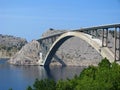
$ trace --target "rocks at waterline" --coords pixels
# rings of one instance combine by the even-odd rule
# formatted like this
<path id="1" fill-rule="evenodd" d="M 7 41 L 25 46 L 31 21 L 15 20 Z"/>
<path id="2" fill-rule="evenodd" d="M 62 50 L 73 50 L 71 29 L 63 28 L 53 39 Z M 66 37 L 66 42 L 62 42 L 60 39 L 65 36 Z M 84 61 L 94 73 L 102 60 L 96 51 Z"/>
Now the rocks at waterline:
<path id="1" fill-rule="evenodd" d="M 23 46 L 21 50 L 14 55 L 14 56 L 10 58 L 9 62 L 10 64 L 21 65 L 39 65 L 39 61 L 40 59 L 39 55 L 40 49 L 40 45 L 38 41 L 34 40 L 28 43 L 24 46 Z"/>

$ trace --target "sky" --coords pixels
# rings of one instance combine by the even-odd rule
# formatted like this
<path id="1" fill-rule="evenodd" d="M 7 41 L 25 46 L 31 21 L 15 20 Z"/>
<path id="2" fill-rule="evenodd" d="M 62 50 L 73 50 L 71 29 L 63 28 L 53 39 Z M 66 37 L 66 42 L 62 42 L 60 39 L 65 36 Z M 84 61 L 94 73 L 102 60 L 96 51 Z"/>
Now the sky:
<path id="1" fill-rule="evenodd" d="M 59 30 L 72 30 L 82 28 L 95 26 L 109 24 L 119 24 L 120 22 L 120 0 L 0 0 L 0 34 L 9 35 L 11 35 L 24 38 L 30 41 L 34 39 L 39 39 L 44 32 L 45 32 L 51 28 Z"/>

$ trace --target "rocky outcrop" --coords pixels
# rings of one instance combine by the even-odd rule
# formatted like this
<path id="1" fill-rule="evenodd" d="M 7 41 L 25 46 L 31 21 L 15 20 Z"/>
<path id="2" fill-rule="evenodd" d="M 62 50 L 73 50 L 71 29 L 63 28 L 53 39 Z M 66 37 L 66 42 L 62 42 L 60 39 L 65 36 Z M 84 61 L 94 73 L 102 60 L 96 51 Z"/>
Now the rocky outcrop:
<path id="1" fill-rule="evenodd" d="M 4 35 L 0 34 L 0 58 L 10 58 L 12 56 L 18 51 L 23 47 L 21 46 L 24 46 L 27 42 L 25 39 L 18 37 L 8 35 Z"/>
<path id="2" fill-rule="evenodd" d="M 21 50 L 14 55 L 14 56 L 10 58 L 9 63 L 17 65 L 38 65 L 39 63 L 39 59 L 40 59 L 39 55 L 40 49 L 40 45 L 38 41 L 34 40 L 28 43 L 24 46 L 23 46 Z"/>

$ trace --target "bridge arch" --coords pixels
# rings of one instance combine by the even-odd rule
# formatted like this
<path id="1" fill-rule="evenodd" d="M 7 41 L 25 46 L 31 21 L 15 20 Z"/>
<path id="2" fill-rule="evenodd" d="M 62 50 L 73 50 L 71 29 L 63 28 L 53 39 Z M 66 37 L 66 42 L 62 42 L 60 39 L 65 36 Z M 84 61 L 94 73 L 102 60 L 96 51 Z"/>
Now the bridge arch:
<path id="1" fill-rule="evenodd" d="M 110 61 L 111 62 L 115 61 L 114 60 L 114 55 L 107 47 L 101 48 L 101 53 L 99 50 L 102 44 L 101 43 L 96 41 L 92 39 L 93 38 L 84 33 L 80 32 L 67 32 L 63 34 L 52 44 L 52 45 L 46 55 L 45 59 L 43 63 L 44 66 L 49 66 L 50 62 L 51 62 L 52 58 L 55 54 L 59 47 L 68 39 L 72 37 L 78 37 L 83 40 L 87 42 L 89 44 L 99 53 L 104 57 L 107 57 Z"/>

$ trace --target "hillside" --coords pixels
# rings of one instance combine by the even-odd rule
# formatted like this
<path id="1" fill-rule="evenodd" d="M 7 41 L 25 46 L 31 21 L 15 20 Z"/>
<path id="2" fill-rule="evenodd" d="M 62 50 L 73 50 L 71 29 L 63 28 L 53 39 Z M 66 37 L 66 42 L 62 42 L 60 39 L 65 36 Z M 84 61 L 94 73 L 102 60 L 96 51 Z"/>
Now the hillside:
<path id="1" fill-rule="evenodd" d="M 23 47 L 21 46 L 23 46 L 28 42 L 26 40 L 22 38 L 9 35 L 4 35 L 0 34 L 0 58 L 8 58 L 12 56 L 18 51 Z"/>

